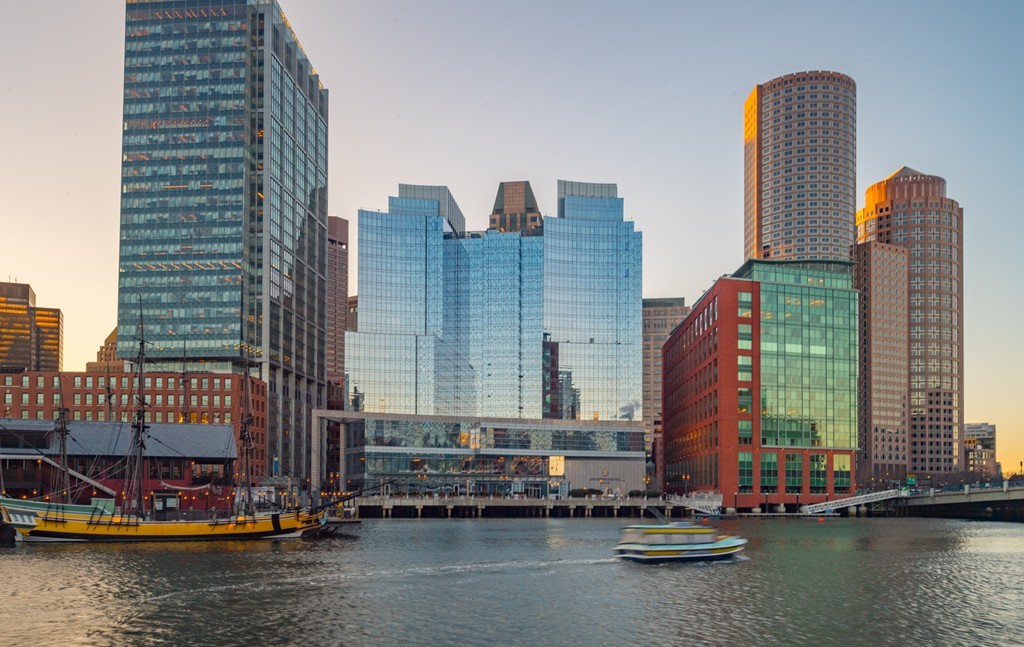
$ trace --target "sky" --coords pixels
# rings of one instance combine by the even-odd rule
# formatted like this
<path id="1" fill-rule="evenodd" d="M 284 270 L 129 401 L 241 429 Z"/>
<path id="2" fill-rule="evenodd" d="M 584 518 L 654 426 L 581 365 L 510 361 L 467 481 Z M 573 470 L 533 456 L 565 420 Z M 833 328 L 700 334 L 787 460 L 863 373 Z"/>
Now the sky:
<path id="1" fill-rule="evenodd" d="M 644 297 L 682 296 L 692 303 L 718 278 L 742 264 L 743 176 L 742 103 L 755 85 L 788 73 L 809 70 L 838 70 L 857 81 L 857 202 L 862 207 L 864 189 L 904 165 L 946 178 L 948 194 L 964 208 L 966 421 L 998 425 L 998 458 L 1007 472 L 1024 470 L 1024 411 L 1015 404 L 1023 388 L 1024 344 L 1015 342 L 1024 314 L 1024 291 L 1013 273 L 1024 231 L 1020 192 L 1024 130 L 1019 127 L 1024 92 L 1019 65 L 1024 59 L 1024 2 L 714 2 L 492 1 L 280 0 L 284 10 L 330 95 L 329 212 L 350 220 L 354 240 L 357 209 L 384 209 L 400 183 L 448 185 L 466 216 L 468 229 L 484 230 L 500 181 L 530 180 L 543 213 L 555 214 L 557 179 L 617 183 L 628 216 L 644 234 Z M 124 5 L 117 0 L 56 0 L 5 5 L 5 37 L 0 40 L 0 246 L 0 279 L 31 283 L 40 306 L 61 308 L 64 314 L 64 369 L 83 370 L 116 323 Z M 357 293 L 357 245 L 352 246 L 350 293 Z"/>

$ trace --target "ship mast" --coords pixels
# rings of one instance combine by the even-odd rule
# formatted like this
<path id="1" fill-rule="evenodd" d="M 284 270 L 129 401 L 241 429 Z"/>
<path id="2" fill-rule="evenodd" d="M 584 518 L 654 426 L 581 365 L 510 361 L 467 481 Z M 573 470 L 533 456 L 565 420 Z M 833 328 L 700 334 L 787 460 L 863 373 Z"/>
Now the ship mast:
<path id="1" fill-rule="evenodd" d="M 145 397 L 144 374 L 145 348 L 143 318 L 140 305 L 139 332 L 137 338 L 139 345 L 137 360 L 137 386 L 136 405 L 134 419 L 132 426 L 132 453 L 128 475 L 131 479 L 134 490 L 126 494 L 134 494 L 134 505 L 140 518 L 144 516 L 145 508 L 145 497 L 143 485 L 145 437 L 148 427 L 145 418 L 145 414 L 147 405 Z"/>
<path id="2" fill-rule="evenodd" d="M 68 470 L 68 463 L 67 442 L 68 438 L 67 415 L 68 411 L 63 402 L 62 391 L 61 387 L 61 403 L 57 421 L 57 433 L 59 442 L 60 454 L 60 468 L 58 472 L 58 481 L 57 485 L 58 495 L 58 502 L 63 503 L 70 503 L 70 480 Z"/>
<path id="3" fill-rule="evenodd" d="M 250 516 L 255 514 L 252 492 L 252 470 L 254 446 L 251 429 L 253 418 L 251 410 L 251 395 L 250 362 L 247 345 L 244 368 L 242 397 L 243 399 L 240 424 L 240 438 L 242 446 L 242 484 L 245 488 L 244 507 L 244 514 Z"/>

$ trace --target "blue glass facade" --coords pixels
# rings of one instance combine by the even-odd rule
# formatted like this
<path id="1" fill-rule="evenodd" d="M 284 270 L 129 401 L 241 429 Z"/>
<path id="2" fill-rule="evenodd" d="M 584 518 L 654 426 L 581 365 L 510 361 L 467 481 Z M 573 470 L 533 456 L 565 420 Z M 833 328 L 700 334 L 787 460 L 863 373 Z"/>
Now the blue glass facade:
<path id="1" fill-rule="evenodd" d="M 142 315 L 150 360 L 187 363 L 205 370 L 229 370 L 249 355 L 259 362 L 261 377 L 269 383 L 268 450 L 274 474 L 305 476 L 309 467 L 308 419 L 312 409 L 324 400 L 327 185 L 327 94 L 276 2 L 211 0 L 200 5 L 170 1 L 134 2 L 127 5 L 126 22 L 119 298 L 119 356 L 129 358 L 135 353 L 133 336 Z"/>
<path id="2" fill-rule="evenodd" d="M 544 324 L 552 342 L 558 345 L 559 375 L 578 392 L 580 418 L 598 420 L 642 420 L 642 239 L 632 223 L 624 220 L 623 200 L 613 195 L 614 185 L 592 185 L 562 181 L 559 188 L 560 217 L 544 219 Z"/>
<path id="3" fill-rule="evenodd" d="M 543 226 L 519 232 L 464 232 L 462 215 L 446 188 L 400 185 L 399 196 L 390 198 L 388 212 L 359 211 L 359 329 L 346 335 L 346 368 L 351 383 L 350 406 L 381 421 L 365 416 L 366 434 L 348 454 L 347 463 L 358 463 L 359 479 L 399 478 L 425 468 L 463 477 L 476 467 L 463 469 L 465 460 L 517 460 L 504 450 L 532 451 L 537 456 L 635 462 L 637 482 L 643 474 L 642 379 L 641 235 L 623 216 L 623 203 L 612 185 L 560 183 L 559 218 L 544 218 Z M 519 429 L 496 445 L 480 439 L 481 430 L 492 426 Z M 424 430 L 425 424 L 448 430 L 438 435 Z M 578 478 L 588 471 L 576 465 Z M 426 455 L 438 457 L 436 466 Z"/>

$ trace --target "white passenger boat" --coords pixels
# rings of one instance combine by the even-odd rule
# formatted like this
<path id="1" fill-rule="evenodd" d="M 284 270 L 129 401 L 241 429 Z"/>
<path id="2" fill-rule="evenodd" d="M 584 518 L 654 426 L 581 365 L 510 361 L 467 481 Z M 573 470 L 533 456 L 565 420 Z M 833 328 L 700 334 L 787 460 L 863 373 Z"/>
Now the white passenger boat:
<path id="1" fill-rule="evenodd" d="M 719 534 L 715 528 L 688 522 L 672 522 L 661 524 L 645 524 L 631 525 L 623 528 L 619 544 L 614 549 L 615 556 L 625 560 L 644 562 L 656 562 L 698 560 L 714 560 L 727 559 L 743 550 L 748 541 L 744 538 Z"/>

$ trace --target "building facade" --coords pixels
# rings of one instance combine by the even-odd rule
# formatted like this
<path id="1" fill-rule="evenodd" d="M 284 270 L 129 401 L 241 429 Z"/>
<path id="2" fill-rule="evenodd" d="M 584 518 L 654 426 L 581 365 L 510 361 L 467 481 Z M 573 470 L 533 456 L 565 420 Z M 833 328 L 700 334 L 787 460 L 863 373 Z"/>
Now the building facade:
<path id="1" fill-rule="evenodd" d="M 310 465 L 308 425 L 312 409 L 326 402 L 327 181 L 328 95 L 277 2 L 214 0 L 198 5 L 158 0 L 127 4 L 125 30 L 121 221 L 118 299 L 119 357 L 130 360 L 135 352 L 133 336 L 142 324 L 149 360 L 183 362 L 188 368 L 228 372 L 252 360 L 268 387 L 268 447 L 275 475 L 304 477 Z"/>
<path id="2" fill-rule="evenodd" d="M 840 498 L 853 492 L 853 458 L 856 451 L 857 415 L 857 298 L 849 262 L 781 262 L 749 261 L 732 276 L 721 278 L 694 304 L 688 317 L 673 332 L 663 348 L 665 492 L 682 492 L 700 490 L 722 492 L 725 506 L 748 510 L 797 509 L 802 504 Z"/>
<path id="3" fill-rule="evenodd" d="M 116 355 L 117 339 L 117 328 L 115 327 L 108 335 L 98 350 L 95 362 L 86 362 L 86 372 L 100 372 L 104 371 L 123 372 L 131 369 L 126 361 L 118 359 Z"/>
<path id="4" fill-rule="evenodd" d="M 642 299 L 643 333 L 643 398 L 642 402 L 646 449 L 655 460 L 658 454 L 653 451 L 654 443 L 661 443 L 662 409 L 662 347 L 672 331 L 686 316 L 690 310 L 682 296 L 675 298 L 646 298 Z M 658 484 L 663 480 L 661 466 L 653 460 L 654 469 L 650 477 Z"/>
<path id="5" fill-rule="evenodd" d="M 908 253 L 909 407 L 909 469 L 920 475 L 959 472 L 964 470 L 963 435 L 964 375 L 963 368 L 963 210 L 956 201 L 947 197 L 945 179 L 903 167 L 886 179 L 869 187 L 865 194 L 865 206 L 857 214 L 858 242 L 878 241 L 906 248 Z"/>
<path id="6" fill-rule="evenodd" d="M 746 100 L 744 108 L 744 253 L 746 259 L 800 260 L 849 260 L 854 239 L 854 225 L 856 178 L 856 84 L 850 77 L 836 72 L 812 71 L 785 75 L 756 86 Z"/>
<path id="7" fill-rule="evenodd" d="M 641 235 L 623 216 L 623 203 L 614 185 L 559 182 L 559 215 L 518 231 L 466 232 L 463 215 L 447 188 L 401 185 L 387 212 L 359 212 L 359 326 L 346 337 L 346 359 L 350 382 L 350 421 L 346 435 L 345 481 L 368 484 L 382 479 L 411 483 L 411 478 L 452 487 L 471 480 L 475 491 L 504 492 L 507 488 L 546 492 L 566 484 L 622 490 L 642 487 L 644 459 L 642 422 Z M 477 461 L 497 461 L 504 471 L 479 470 Z M 336 412 L 317 412 L 329 419 L 343 419 Z M 520 473 L 526 456 L 530 473 Z"/>
<path id="8" fill-rule="evenodd" d="M 63 319 L 61 309 L 35 306 L 35 294 L 30 285 L 26 284 L 0 282 L 0 371 L 43 370 L 62 370 Z"/>
<path id="9" fill-rule="evenodd" d="M 143 450 L 142 486 L 156 501 L 156 520 L 173 517 L 162 512 L 215 509 L 228 511 L 233 508 L 233 488 L 237 450 L 231 426 L 216 424 L 198 426 L 162 423 L 148 425 L 149 440 Z M 125 503 L 125 457 L 129 453 L 131 433 L 120 422 L 72 422 L 68 425 L 67 466 L 71 471 L 69 502 L 87 504 L 106 499 L 118 507 Z M 54 484 L 60 482 L 56 474 L 61 456 L 58 436 L 53 421 L 0 418 L 0 481 L 4 486 L 4 496 L 49 500 Z"/>
<path id="10" fill-rule="evenodd" d="M 984 423 L 965 423 L 964 427 L 965 445 L 965 463 L 967 472 L 988 479 L 996 479 L 1003 478 L 1002 465 L 997 461 L 996 450 L 996 424 Z"/>
<path id="11" fill-rule="evenodd" d="M 877 241 L 856 244 L 855 253 L 855 281 L 860 301 L 860 361 L 858 450 L 856 470 L 858 483 L 867 489 L 888 488 L 895 482 L 905 480 L 909 465 L 908 404 L 909 390 L 908 311 L 908 256 L 906 248 Z"/>
<path id="12" fill-rule="evenodd" d="M 260 379 L 251 378 L 248 397 L 242 376 L 216 373 L 188 374 L 162 372 L 145 374 L 143 384 L 147 401 L 146 422 L 206 425 L 229 425 L 234 428 L 238 446 L 242 447 L 240 424 L 246 411 L 252 415 L 250 430 L 254 445 L 253 475 L 263 476 L 269 473 L 267 453 L 267 386 Z M 67 410 L 67 420 L 71 426 L 78 422 L 124 422 L 126 437 L 137 406 L 138 374 L 103 370 L 93 372 L 74 372 L 38 371 L 0 375 L 0 412 L 4 418 L 27 420 L 55 420 L 62 408 Z"/>
<path id="13" fill-rule="evenodd" d="M 489 218 L 488 228 L 506 232 L 514 232 L 543 227 L 543 217 L 540 211 L 530 183 L 526 181 L 500 182 L 492 212 Z"/>
<path id="14" fill-rule="evenodd" d="M 327 356 L 326 365 L 329 381 L 335 384 L 344 384 L 344 349 L 345 333 L 348 329 L 348 241 L 349 229 L 347 220 L 336 216 L 328 216 L 328 245 L 327 300 L 326 304 L 327 316 L 326 332 L 327 336 L 326 352 Z"/>

